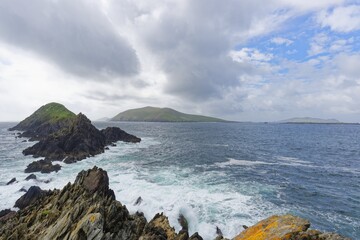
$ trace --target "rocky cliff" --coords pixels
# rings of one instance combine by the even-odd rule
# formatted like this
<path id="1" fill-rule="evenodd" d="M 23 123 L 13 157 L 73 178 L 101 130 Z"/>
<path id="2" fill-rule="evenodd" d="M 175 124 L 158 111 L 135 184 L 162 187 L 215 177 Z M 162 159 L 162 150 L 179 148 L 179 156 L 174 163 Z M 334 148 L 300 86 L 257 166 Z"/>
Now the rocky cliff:
<path id="1" fill-rule="evenodd" d="M 130 214 L 126 207 L 116 200 L 114 193 L 109 187 L 109 180 L 106 171 L 96 167 L 90 170 L 80 172 L 73 184 L 68 184 L 61 190 L 43 191 L 37 187 L 33 187 L 15 203 L 21 209 L 16 213 L 9 210 L 0 211 L 0 240 L 25 239 L 23 240 L 43 239 L 100 240 L 109 240 L 113 239 L 124 240 L 161 240 L 165 239 L 174 240 L 199 240 L 203 238 L 196 233 L 189 236 L 186 219 L 180 214 L 179 219 L 182 230 L 177 233 L 170 225 L 167 217 L 161 213 L 155 215 L 153 219 L 148 222 L 142 213 Z M 273 216 L 260 222 L 252 227 L 247 228 L 243 231 L 239 229 L 239 235 L 233 239 L 237 240 L 340 240 L 348 239 L 333 233 L 324 233 L 314 230 L 309 230 L 310 224 L 307 220 L 290 215 Z M 217 229 L 218 236 L 216 240 L 227 239 L 222 236 L 221 230 Z"/>

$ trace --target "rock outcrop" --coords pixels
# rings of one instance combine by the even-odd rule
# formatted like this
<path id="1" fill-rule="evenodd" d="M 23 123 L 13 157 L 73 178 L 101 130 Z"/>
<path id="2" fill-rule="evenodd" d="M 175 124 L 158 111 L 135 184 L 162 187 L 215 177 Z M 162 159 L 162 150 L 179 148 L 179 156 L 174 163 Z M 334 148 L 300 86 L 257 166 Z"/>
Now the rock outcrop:
<path id="1" fill-rule="evenodd" d="M 126 207 L 116 200 L 114 193 L 109 187 L 108 173 L 100 168 L 95 167 L 90 170 L 80 172 L 73 184 L 68 183 L 62 190 L 44 191 L 37 187 L 32 187 L 18 200 L 16 206 L 21 209 L 16 213 L 8 209 L 0 212 L 0 240 L 31 239 L 55 239 L 78 240 L 86 239 L 113 240 L 200 240 L 204 239 L 197 233 L 189 237 L 188 223 L 184 216 L 180 215 L 178 219 L 182 229 L 178 234 L 171 225 L 167 217 L 163 213 L 157 214 L 149 223 L 142 213 L 130 214 Z M 283 215 L 270 217 L 253 226 L 246 229 L 233 239 L 238 240 L 347 240 L 349 239 L 334 233 L 322 233 L 316 230 L 309 230 L 310 224 L 307 220 L 290 215 Z M 218 228 L 216 240 L 225 240 L 220 229 Z"/>
<path id="2" fill-rule="evenodd" d="M 303 240 L 351 240 L 349 239 L 333 233 L 322 233 L 316 230 L 309 230 L 310 225 L 310 221 L 291 215 L 283 215 L 279 216 L 275 215 L 261 221 L 255 225 L 246 229 L 233 239 L 236 240 L 298 240 L 296 239 Z M 334 236 L 339 237 L 334 239 Z"/>
<path id="3" fill-rule="evenodd" d="M 27 173 L 38 172 L 45 173 L 49 173 L 54 171 L 57 172 L 61 169 L 61 166 L 58 164 L 52 164 L 52 162 L 51 161 L 43 160 L 37 160 L 39 161 L 34 161 L 28 165 L 24 172 Z M 35 175 L 31 178 L 25 180 L 33 179 L 37 179 Z"/>
<path id="4" fill-rule="evenodd" d="M 141 141 L 141 139 L 133 135 L 127 133 L 119 128 L 115 127 L 107 127 L 106 129 L 102 129 L 101 132 L 105 137 L 107 146 L 108 145 L 112 145 L 111 144 L 120 140 L 126 142 L 137 143 Z"/>
<path id="5" fill-rule="evenodd" d="M 158 214 L 148 223 L 142 213 L 130 214 L 125 206 L 115 200 L 114 192 L 108 186 L 109 180 L 106 172 L 94 166 L 92 170 L 79 172 L 74 184 L 68 184 L 61 190 L 50 191 L 45 194 L 39 195 L 34 201 L 17 212 L 15 216 L 9 219 L 4 223 L 0 223 L 0 240 L 10 239 L 117 239 L 136 240 L 140 239 L 145 240 L 168 239 L 179 240 L 178 236 L 169 224 L 167 217 L 162 214 Z M 30 192 L 30 189 L 22 198 Z"/>
<path id="6" fill-rule="evenodd" d="M 32 155 L 35 157 L 44 157 L 46 161 L 63 161 L 67 163 L 72 163 L 104 152 L 106 146 L 116 141 L 135 142 L 140 142 L 141 139 L 127 133 L 119 128 L 113 127 L 107 128 L 101 131 L 91 124 L 91 122 L 84 114 L 80 113 L 67 126 L 52 134 L 40 140 L 39 142 L 23 151 L 24 155 Z"/>

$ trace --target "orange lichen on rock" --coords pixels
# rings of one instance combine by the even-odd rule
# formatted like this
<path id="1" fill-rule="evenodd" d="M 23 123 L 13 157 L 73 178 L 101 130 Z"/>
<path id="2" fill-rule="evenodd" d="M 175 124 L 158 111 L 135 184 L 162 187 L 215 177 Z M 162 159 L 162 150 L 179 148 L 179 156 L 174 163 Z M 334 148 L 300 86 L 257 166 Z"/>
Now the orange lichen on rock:
<path id="1" fill-rule="evenodd" d="M 310 223 L 306 220 L 301 218 L 290 215 L 286 215 L 278 216 L 275 215 L 261 221 L 255 225 L 245 230 L 233 239 L 238 240 L 286 240 L 291 239 L 295 236 L 301 232 L 306 231 L 310 227 Z"/>

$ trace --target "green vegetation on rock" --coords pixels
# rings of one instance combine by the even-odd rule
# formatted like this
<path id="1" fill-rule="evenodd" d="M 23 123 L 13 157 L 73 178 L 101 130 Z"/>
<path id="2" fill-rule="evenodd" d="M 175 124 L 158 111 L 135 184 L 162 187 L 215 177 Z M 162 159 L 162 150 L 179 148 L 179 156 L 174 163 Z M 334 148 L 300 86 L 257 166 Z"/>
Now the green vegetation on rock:
<path id="1" fill-rule="evenodd" d="M 70 119 L 75 118 L 76 116 L 73 112 L 69 111 L 66 107 L 61 104 L 52 102 L 54 103 L 49 103 L 41 107 L 31 115 L 25 119 L 21 122 L 20 122 L 18 126 L 25 127 L 29 126 L 29 127 L 34 124 L 41 124 L 47 122 L 53 123 L 59 121 L 59 120 Z"/>
<path id="2" fill-rule="evenodd" d="M 113 121 L 135 121 L 156 122 L 226 122 L 226 120 L 210 117 L 205 116 L 188 114 L 182 113 L 170 108 L 143 107 L 145 108 L 131 109 L 120 113 L 111 119 Z"/>

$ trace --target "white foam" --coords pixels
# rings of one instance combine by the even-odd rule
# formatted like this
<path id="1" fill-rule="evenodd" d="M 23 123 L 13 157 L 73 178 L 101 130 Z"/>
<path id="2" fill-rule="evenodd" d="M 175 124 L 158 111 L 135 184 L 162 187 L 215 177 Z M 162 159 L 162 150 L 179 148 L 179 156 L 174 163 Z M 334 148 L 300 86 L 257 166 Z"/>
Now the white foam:
<path id="1" fill-rule="evenodd" d="M 225 162 L 215 163 L 216 166 L 221 167 L 231 166 L 235 165 L 246 166 L 263 165 L 270 165 L 274 163 L 269 163 L 261 161 L 242 160 L 232 159 L 234 158 L 228 158 L 228 161 Z"/>

